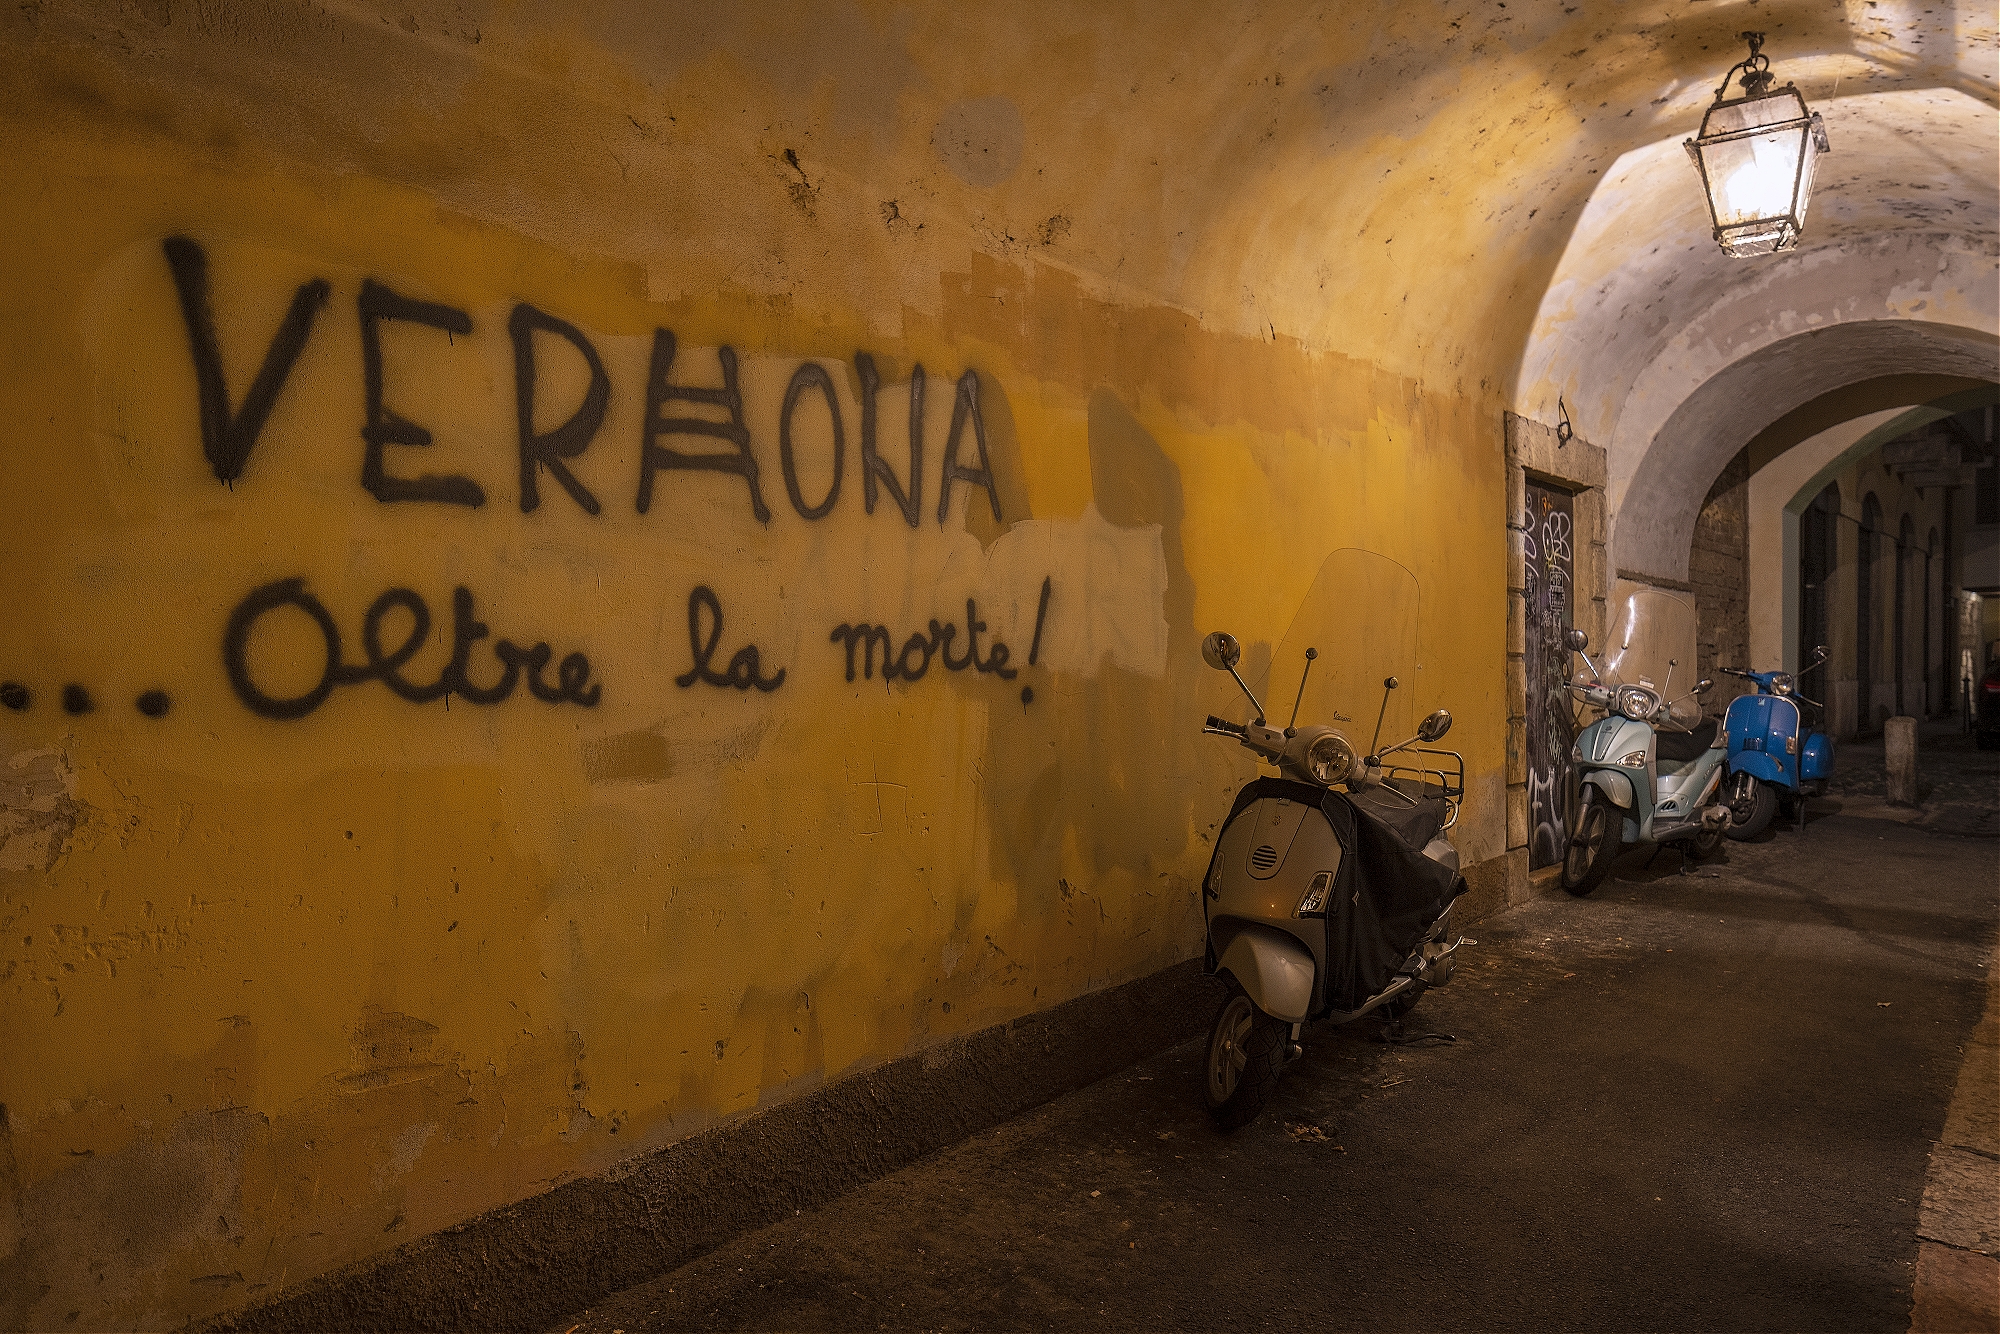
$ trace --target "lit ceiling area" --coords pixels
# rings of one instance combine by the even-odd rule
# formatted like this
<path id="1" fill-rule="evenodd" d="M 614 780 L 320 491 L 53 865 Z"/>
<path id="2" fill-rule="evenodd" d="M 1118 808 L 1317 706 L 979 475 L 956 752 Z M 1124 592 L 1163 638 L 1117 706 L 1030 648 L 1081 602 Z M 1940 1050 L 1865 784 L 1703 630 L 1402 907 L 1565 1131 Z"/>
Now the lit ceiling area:
<path id="1" fill-rule="evenodd" d="M 1786 255 L 1734 260 L 1719 252 L 1679 140 L 1662 141 L 1626 153 L 1593 194 L 1542 302 L 1515 388 L 1514 410 L 1547 420 L 1559 397 L 1582 435 L 1609 450 L 1609 498 L 1617 514 L 1613 548 L 1619 566 L 1648 574 L 1685 578 L 1689 538 L 1706 488 L 1739 449 L 1789 412 L 1847 385 L 1893 376 L 1884 400 L 1856 399 L 1853 415 L 1905 404 L 1921 376 L 1993 380 L 1996 355 L 1995 235 L 2000 226 L 1999 125 L 1992 102 L 1962 88 L 1936 87 L 1849 95 L 1819 103 L 1835 151 L 1824 163 L 1801 246 Z"/>
<path id="2" fill-rule="evenodd" d="M 345 0 L 295 22 L 278 11 L 200 32 L 206 10 L 158 28 L 106 16 L 75 43 L 106 65 L 133 126 L 422 185 L 439 203 L 583 253 L 658 255 L 638 281 L 656 300 L 730 289 L 790 302 L 855 303 L 940 317 L 940 281 L 982 255 L 1121 304 L 1181 310 L 1207 329 L 1373 366 L 1427 392 L 1554 423 L 1566 409 L 1582 438 L 1608 449 L 1616 565 L 1670 578 L 1685 565 L 1693 510 L 1724 463 L 1773 420 L 1842 386 L 1889 376 L 1995 380 L 1996 240 L 2000 235 L 1995 5 L 1964 0 L 1470 0 L 1216 7 L 1203 0 L 917 7 L 858 0 L 819 6 L 724 7 L 613 0 L 578 14 L 481 0 L 421 0 L 396 10 Z M 1762 32 L 1773 72 L 1823 114 L 1831 142 L 1798 250 L 1754 259 L 1725 258 L 1712 242 L 1699 179 L 1683 150 L 1749 30 Z M 315 56 L 332 36 L 348 58 L 331 66 Z"/>

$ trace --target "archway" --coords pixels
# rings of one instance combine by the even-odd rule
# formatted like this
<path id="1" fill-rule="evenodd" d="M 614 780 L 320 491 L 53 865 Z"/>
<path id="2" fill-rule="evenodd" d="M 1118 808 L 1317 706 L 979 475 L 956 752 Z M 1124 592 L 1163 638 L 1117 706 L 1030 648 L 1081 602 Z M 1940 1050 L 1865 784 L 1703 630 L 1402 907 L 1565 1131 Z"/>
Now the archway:
<path id="1" fill-rule="evenodd" d="M 1871 492 L 1864 496 L 1857 556 L 1857 579 L 1855 603 L 1855 652 L 1858 729 L 1864 732 L 1872 731 L 1874 726 L 1875 688 L 1880 662 L 1876 649 L 1879 638 L 1877 622 L 1880 600 L 1876 586 L 1878 538 L 1881 524 L 1881 509 L 1877 497 Z"/>
<path id="2" fill-rule="evenodd" d="M 1898 528 L 1894 562 L 1895 584 L 1893 599 L 1893 658 L 1896 714 L 1902 716 L 1911 713 L 1911 694 L 1907 670 L 1909 655 L 1908 632 L 1908 589 L 1913 563 L 1911 559 L 1915 530 L 1914 519 L 1906 512 L 1902 515 Z"/>
<path id="3" fill-rule="evenodd" d="M 1993 383 L 2000 342 L 1989 332 L 1958 326 L 1884 320 L 1834 326 L 1775 341 L 1727 366 L 1690 393 L 1659 428 L 1618 494 L 1614 463 L 1614 547 L 1617 569 L 1634 577 L 1684 580 L 1696 520 L 1709 487 L 1736 454 L 1768 432 L 1766 460 L 1810 435 L 1816 414 L 1851 419 L 1875 411 L 1916 402 Z"/>
<path id="4" fill-rule="evenodd" d="M 1828 728 L 1845 736 L 1863 725 L 1858 571 L 1864 495 L 1874 490 L 1876 503 L 1892 515 L 1909 512 L 1917 534 L 1934 531 L 1931 541 L 1900 537 L 1893 527 L 1878 532 L 1871 554 L 1883 554 L 1906 542 L 1904 707 L 1933 713 L 1956 706 L 1956 591 L 1962 579 L 1951 558 L 1954 514 L 1963 525 L 1964 490 L 1979 473 L 1953 468 L 1940 477 L 1913 458 L 1907 445 L 1899 453 L 1886 447 L 1918 435 L 1942 420 L 1984 410 L 2000 399 L 2000 386 L 1986 385 L 1913 407 L 1883 409 L 1839 421 L 1857 400 L 1840 393 L 1796 411 L 1751 443 L 1744 503 L 1749 529 L 1746 564 L 1748 653 L 1755 666 L 1800 671 L 1820 643 L 1833 654 L 1814 686 L 1825 691 Z M 1869 683 L 1873 703 L 1894 707 L 1893 650 L 1872 636 L 1867 648 L 1877 669 Z M 1893 591 L 1886 571 L 1871 590 L 1878 633 L 1893 635 Z M 1800 440 L 1795 436 L 1829 417 L 1837 420 Z"/>
<path id="5" fill-rule="evenodd" d="M 1922 676 L 1926 698 L 1926 711 L 1929 716 L 1938 716 L 1947 697 L 1944 681 L 1933 676 L 1933 626 L 1932 611 L 1935 604 L 1934 599 L 1942 589 L 1941 553 L 1938 530 L 1934 525 L 1929 531 L 1924 545 L 1925 573 L 1922 594 L 1922 639 L 1923 651 Z"/>
<path id="6" fill-rule="evenodd" d="M 1819 647 L 1830 645 L 1832 580 L 1837 568 L 1837 525 L 1841 502 L 1838 483 L 1828 482 L 1800 517 L 1797 559 L 1790 563 L 1795 567 L 1799 609 L 1792 670 L 1799 671 L 1810 663 Z M 1815 683 L 1821 702 L 1825 703 L 1823 684 Z M 1752 662 L 1763 663 L 1753 647 Z"/>

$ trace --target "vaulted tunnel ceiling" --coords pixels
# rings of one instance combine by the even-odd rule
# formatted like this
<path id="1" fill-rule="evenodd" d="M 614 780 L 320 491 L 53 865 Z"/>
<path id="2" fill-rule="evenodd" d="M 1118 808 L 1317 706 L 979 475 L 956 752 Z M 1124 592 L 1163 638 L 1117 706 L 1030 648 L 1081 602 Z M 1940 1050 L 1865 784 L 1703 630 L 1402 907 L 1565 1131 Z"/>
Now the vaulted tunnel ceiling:
<path id="1" fill-rule="evenodd" d="M 187 11 L 162 28 L 117 20 L 69 45 L 124 64 L 112 85 L 137 131 L 208 142 L 244 164 L 267 152 L 420 184 L 443 204 L 608 257 L 655 253 L 641 280 L 656 298 L 735 288 L 806 303 L 864 290 L 883 307 L 936 308 L 939 274 L 963 270 L 966 247 L 1070 275 L 1114 301 L 1173 306 L 1233 335 L 1287 339 L 1552 422 L 1560 394 L 1584 437 L 1609 448 L 1616 504 L 1663 426 L 1708 379 L 1767 345 L 1833 323 L 1890 319 L 1993 335 L 2000 192 L 1994 6 L 1909 0 L 1660 0 L 1614 5 L 1538 0 L 1217 7 L 1203 3 L 903 7 L 872 3 L 711 7 L 626 0 L 582 9 L 433 0 L 389 11 L 350 0 L 321 10 Z M 1797 253 L 1733 261 L 1714 249 L 1696 176 L 1681 150 L 1749 27 L 1765 32 L 1774 70 L 1824 112 L 1834 146 Z M 88 71 L 45 58 L 35 77 L 70 88 Z M 720 233 L 742 238 L 730 248 L 688 244 Z M 1910 369 L 1856 365 L 1858 377 Z"/>

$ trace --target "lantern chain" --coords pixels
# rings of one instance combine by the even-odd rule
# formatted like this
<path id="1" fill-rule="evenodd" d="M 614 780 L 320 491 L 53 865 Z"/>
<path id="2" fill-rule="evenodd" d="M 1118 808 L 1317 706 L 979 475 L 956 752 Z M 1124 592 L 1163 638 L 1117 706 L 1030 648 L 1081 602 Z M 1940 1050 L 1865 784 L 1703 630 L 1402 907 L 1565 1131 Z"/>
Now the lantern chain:
<path id="1" fill-rule="evenodd" d="M 1750 54 L 1746 59 L 1731 67 L 1718 87 L 1714 101 L 1718 104 L 1723 101 L 1731 79 L 1741 75 L 1738 81 L 1747 97 L 1757 97 L 1767 92 L 1775 77 L 1769 70 L 1769 58 L 1761 54 L 1765 33 L 1746 31 L 1738 35 L 1749 45 Z"/>

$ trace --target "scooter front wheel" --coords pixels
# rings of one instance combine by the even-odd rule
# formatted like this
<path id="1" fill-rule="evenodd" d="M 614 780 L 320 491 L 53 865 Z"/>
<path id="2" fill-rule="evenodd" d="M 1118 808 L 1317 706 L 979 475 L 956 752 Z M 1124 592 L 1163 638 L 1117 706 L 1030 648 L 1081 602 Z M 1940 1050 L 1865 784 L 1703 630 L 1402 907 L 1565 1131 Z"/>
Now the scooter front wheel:
<path id="1" fill-rule="evenodd" d="M 1728 802 L 1732 822 L 1725 832 L 1734 841 L 1746 841 L 1763 832 L 1771 823 L 1778 809 L 1778 799 L 1774 787 L 1747 773 L 1740 772 L 1732 777 Z"/>
<path id="2" fill-rule="evenodd" d="M 1586 785 L 1565 851 L 1560 880 L 1565 890 L 1575 896 L 1587 896 L 1599 885 L 1623 850 L 1623 817 L 1621 811 L 1607 800 L 1602 790 L 1594 785 Z"/>
<path id="3" fill-rule="evenodd" d="M 1205 1091 L 1208 1110 L 1221 1128 L 1232 1130 L 1250 1122 L 1260 1113 L 1275 1088 L 1284 1060 L 1287 1025 L 1259 1009 L 1239 986 L 1233 986 L 1211 1028 L 1205 1064 Z"/>

